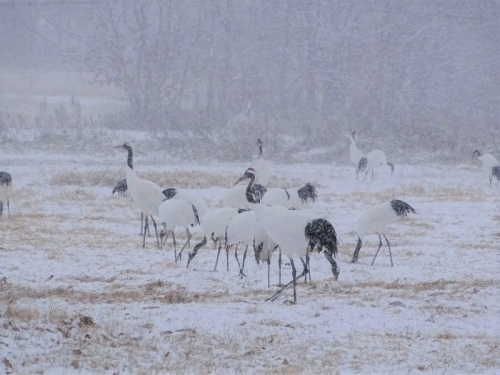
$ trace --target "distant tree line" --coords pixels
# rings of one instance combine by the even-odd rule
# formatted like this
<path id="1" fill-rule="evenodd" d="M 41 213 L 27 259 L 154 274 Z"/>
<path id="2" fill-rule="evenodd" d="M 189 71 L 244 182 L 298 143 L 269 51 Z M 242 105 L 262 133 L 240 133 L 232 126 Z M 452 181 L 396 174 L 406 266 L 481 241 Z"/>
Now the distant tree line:
<path id="1" fill-rule="evenodd" d="M 122 90 L 130 105 L 130 112 L 120 118 L 126 128 L 166 129 L 254 137 L 263 133 L 269 138 L 285 135 L 303 137 L 319 145 L 327 145 L 351 129 L 394 142 L 395 147 L 456 147 L 459 139 L 473 139 L 480 134 L 498 134 L 500 111 L 500 2 L 492 0 L 463 1 L 407 0 L 275 0 L 78 0 L 4 1 L 0 2 L 0 41 L 2 66 L 29 64 L 42 67 L 54 67 L 58 64 L 94 72 L 96 81 L 114 85 Z"/>

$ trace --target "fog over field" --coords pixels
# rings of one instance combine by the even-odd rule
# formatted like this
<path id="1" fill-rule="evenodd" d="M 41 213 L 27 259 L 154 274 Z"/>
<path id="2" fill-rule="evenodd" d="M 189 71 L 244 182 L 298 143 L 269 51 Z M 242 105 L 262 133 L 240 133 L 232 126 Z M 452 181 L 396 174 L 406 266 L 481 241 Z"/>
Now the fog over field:
<path id="1" fill-rule="evenodd" d="M 500 0 L 334 0 L 189 0 L 0 0 L 0 373 L 19 374 L 46 373 L 265 373 L 497 373 L 500 369 L 500 287 L 498 271 L 500 243 Z M 196 219 L 189 228 L 193 238 L 176 263 L 171 234 L 162 248 L 158 247 L 151 218 L 148 235 L 141 237 L 140 215 L 159 193 L 151 214 L 161 231 L 176 215 L 160 216 L 160 205 L 178 199 L 191 203 Z M 237 246 L 239 263 L 248 244 L 244 273 L 238 270 L 234 245 L 226 255 L 224 231 L 218 244 L 206 233 L 205 206 L 209 213 L 227 206 L 251 208 L 256 220 L 239 230 L 251 230 L 251 242 Z M 258 226 L 279 246 L 271 249 L 268 288 L 268 263 L 253 250 Z M 303 269 L 307 248 L 310 253 L 309 277 L 297 280 L 297 304 L 290 285 L 274 302 L 266 300 Z M 235 183 L 250 166 L 263 191 L 255 193 L 250 174 L 240 185 L 242 203 L 228 204 Z M 357 221 L 369 207 L 386 202 L 371 222 Z M 337 251 L 309 242 L 314 234 L 337 245 Z M 174 229 L 178 252 L 188 238 L 184 227 Z M 125 197 L 111 192 L 125 177 L 129 185 Z M 352 262 L 358 238 L 363 238 L 358 262 Z M 272 194 L 286 197 L 265 211 Z M 328 256 L 334 257 L 340 271 L 336 281 Z M 206 236 L 206 243 L 188 265 L 187 260 Z M 223 244 L 217 271 L 213 272 L 219 243 Z M 278 274 L 279 247 L 283 251 L 281 280 Z M 382 232 L 374 227 L 386 220 L 389 224 Z M 300 243 L 305 253 L 290 253 Z M 335 234 L 326 231 L 326 222 L 334 226 Z M 148 189 L 139 179 L 155 182 Z M 282 232 L 291 234 L 280 243 Z"/>

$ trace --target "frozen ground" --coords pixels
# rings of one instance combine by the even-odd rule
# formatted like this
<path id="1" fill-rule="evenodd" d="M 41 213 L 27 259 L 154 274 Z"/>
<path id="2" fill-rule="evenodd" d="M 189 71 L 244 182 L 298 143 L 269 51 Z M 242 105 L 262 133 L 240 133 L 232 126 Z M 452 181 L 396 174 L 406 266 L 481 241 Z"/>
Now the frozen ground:
<path id="1" fill-rule="evenodd" d="M 291 298 L 291 289 L 273 303 L 264 302 L 277 288 L 277 256 L 272 261 L 272 289 L 267 289 L 267 266 L 257 266 L 252 253 L 247 259 L 246 278 L 240 280 L 232 250 L 227 273 L 225 256 L 221 256 L 218 272 L 212 272 L 216 253 L 210 245 L 200 251 L 188 270 L 185 259 L 176 266 L 171 249 L 158 250 L 151 236 L 142 250 L 139 234 L 139 212 L 130 199 L 110 195 L 113 183 L 123 177 L 124 154 L 118 152 L 102 158 L 37 154 L 29 155 L 3 155 L 0 168 L 13 174 L 12 219 L 0 221 L 0 372 L 22 374 L 45 373 L 281 373 L 498 373 L 500 369 L 500 277 L 499 273 L 500 227 L 500 185 L 489 187 L 487 178 L 477 165 L 397 165 L 392 179 L 388 168 L 378 169 L 373 182 L 356 181 L 353 167 L 322 165 L 272 165 L 276 185 L 296 186 L 310 181 L 317 186 L 320 199 L 312 209 L 333 223 L 341 243 L 339 258 L 341 270 L 338 282 L 333 281 L 328 262 L 320 253 L 312 256 L 312 283 L 299 282 L 297 306 L 285 302 Z M 211 207 L 219 206 L 226 188 L 241 175 L 247 165 L 170 165 L 159 158 L 144 156 L 136 159 L 138 173 L 167 185 L 193 188 L 206 198 Z M 391 269 L 387 251 L 383 248 L 374 266 L 369 266 L 379 241 L 375 233 L 368 237 L 357 264 L 349 264 L 356 243 L 355 222 L 361 211 L 373 204 L 395 198 L 407 200 L 419 213 L 392 225 L 387 233 L 393 249 L 394 265 Z M 283 280 L 291 279 L 290 264 L 284 264 Z M 199 228 L 192 245 L 201 239 Z"/>

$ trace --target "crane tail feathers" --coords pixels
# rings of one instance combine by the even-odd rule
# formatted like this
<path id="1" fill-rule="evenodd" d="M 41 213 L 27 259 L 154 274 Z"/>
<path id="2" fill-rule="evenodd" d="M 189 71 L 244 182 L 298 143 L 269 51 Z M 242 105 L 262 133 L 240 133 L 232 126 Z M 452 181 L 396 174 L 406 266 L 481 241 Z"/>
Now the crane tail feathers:
<path id="1" fill-rule="evenodd" d="M 308 199 L 311 199 L 314 203 L 317 198 L 318 198 L 316 188 L 309 183 L 298 189 L 298 195 L 302 202 L 302 203 L 306 203 Z"/>
<path id="2" fill-rule="evenodd" d="M 493 167 L 492 170 L 492 176 L 496 177 L 498 182 L 499 180 L 500 182 L 500 165 Z"/>
<path id="3" fill-rule="evenodd" d="M 399 200 L 392 200 L 391 203 L 392 208 L 395 212 L 397 216 L 401 217 L 405 217 L 410 213 L 416 213 L 416 212 L 410 205 L 403 201 Z"/>

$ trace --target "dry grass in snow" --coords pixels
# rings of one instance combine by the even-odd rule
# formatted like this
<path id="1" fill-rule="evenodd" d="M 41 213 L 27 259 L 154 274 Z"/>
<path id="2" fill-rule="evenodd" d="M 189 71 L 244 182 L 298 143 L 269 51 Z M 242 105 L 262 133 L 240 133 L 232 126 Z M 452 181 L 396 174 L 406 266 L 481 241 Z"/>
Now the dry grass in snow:
<path id="1" fill-rule="evenodd" d="M 202 248 L 187 270 L 187 253 L 180 264 L 174 264 L 171 240 L 163 250 L 156 248 L 154 237 L 147 238 L 145 250 L 139 235 L 139 212 L 129 198 L 111 196 L 111 187 L 124 176 L 121 164 L 116 168 L 81 168 L 77 160 L 60 160 L 57 170 L 40 161 L 40 167 L 30 159 L 10 169 L 14 182 L 11 200 L 12 219 L 0 222 L 2 238 L 0 249 L 0 372 L 22 374 L 45 373 L 244 373 L 274 374 L 333 373 L 495 373 L 500 367 L 499 348 L 500 280 L 498 272 L 500 186 L 491 187 L 478 169 L 459 166 L 451 176 L 437 166 L 400 166 L 393 178 L 378 170 L 373 181 L 357 182 L 351 168 L 310 165 L 293 168 L 274 164 L 275 186 L 298 186 L 310 181 L 317 186 L 320 199 L 311 209 L 334 224 L 339 238 L 340 279 L 336 283 L 322 254 L 311 255 L 312 282 L 298 281 L 298 305 L 289 304 L 290 290 L 274 303 L 264 302 L 277 288 L 277 256 L 271 260 L 271 289 L 267 289 L 267 265 L 256 265 L 252 251 L 246 259 L 245 279 L 239 279 L 233 249 L 229 255 L 230 272 L 226 271 L 225 251 L 221 255 L 217 272 L 212 272 L 216 252 L 211 244 Z M 154 164 L 137 172 L 163 186 L 193 188 L 208 200 L 210 207 L 219 206 L 227 187 L 239 177 L 246 166 L 177 166 L 173 169 Z M 356 243 L 355 223 L 362 210 L 381 201 L 397 198 L 409 202 L 418 213 L 393 225 L 387 230 L 395 264 L 391 269 L 386 248 L 382 248 L 373 268 L 370 264 L 379 242 L 376 233 L 367 236 L 357 265 L 349 262 Z M 282 279 L 287 282 L 291 276 L 291 266 L 285 258 Z M 194 228 L 192 245 L 202 240 L 201 230 Z M 181 244 L 186 235 L 182 229 L 176 235 Z"/>

